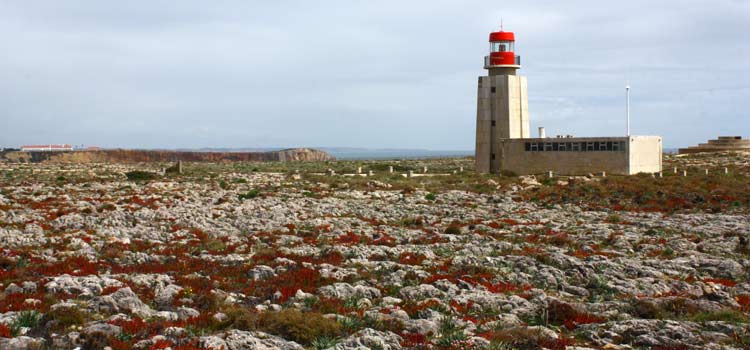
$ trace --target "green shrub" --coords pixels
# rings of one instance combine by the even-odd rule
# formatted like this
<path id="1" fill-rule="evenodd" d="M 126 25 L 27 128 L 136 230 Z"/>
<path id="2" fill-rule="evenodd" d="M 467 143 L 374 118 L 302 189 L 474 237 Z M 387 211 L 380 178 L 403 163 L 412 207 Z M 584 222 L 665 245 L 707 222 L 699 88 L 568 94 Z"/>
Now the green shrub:
<path id="1" fill-rule="evenodd" d="M 424 220 L 422 217 L 418 216 L 416 217 L 404 217 L 400 219 L 397 223 L 398 225 L 408 227 L 422 227 L 424 224 Z"/>
<path id="2" fill-rule="evenodd" d="M 130 171 L 132 172 L 127 172 L 125 175 L 129 181 L 145 181 L 157 179 L 159 177 L 156 173 L 144 171 Z"/>
<path id="3" fill-rule="evenodd" d="M 252 199 L 260 196 L 261 194 L 260 190 L 254 189 L 247 192 L 248 193 L 241 194 L 238 196 L 239 200 Z"/>
<path id="4" fill-rule="evenodd" d="M 436 199 L 436 195 L 432 193 L 428 193 L 425 197 L 425 199 L 431 201 L 435 201 Z"/>
<path id="5" fill-rule="evenodd" d="M 611 223 L 620 223 L 623 221 L 621 217 L 620 216 L 616 214 L 612 214 L 607 217 L 605 221 Z"/>
<path id="6" fill-rule="evenodd" d="M 325 337 L 316 338 L 311 344 L 314 349 L 319 350 L 327 349 L 332 348 L 338 343 L 338 339 L 324 336 Z"/>
<path id="7" fill-rule="evenodd" d="M 358 317 L 345 317 L 340 320 L 340 324 L 343 331 L 347 333 L 354 333 L 358 331 L 364 327 L 364 323 L 362 319 Z"/>
<path id="8" fill-rule="evenodd" d="M 247 331 L 253 331 L 259 329 L 259 314 L 248 309 L 242 308 L 234 308 L 226 311 L 231 324 L 231 328 Z"/>
<path id="9" fill-rule="evenodd" d="M 19 327 L 23 327 L 32 328 L 36 327 L 40 322 L 43 316 L 38 312 L 34 310 L 24 310 L 19 313 L 13 324 Z"/>
<path id="10" fill-rule="evenodd" d="M 466 335 L 464 333 L 462 328 L 458 326 L 452 316 L 445 316 L 440 319 L 439 324 L 439 335 L 435 342 L 439 346 L 446 347 L 455 346 L 456 343 L 461 342 L 467 339 Z"/>
<path id="11" fill-rule="evenodd" d="M 444 233 L 447 234 L 453 235 L 457 235 L 461 234 L 461 229 L 459 226 L 455 225 L 450 225 L 445 229 Z"/>

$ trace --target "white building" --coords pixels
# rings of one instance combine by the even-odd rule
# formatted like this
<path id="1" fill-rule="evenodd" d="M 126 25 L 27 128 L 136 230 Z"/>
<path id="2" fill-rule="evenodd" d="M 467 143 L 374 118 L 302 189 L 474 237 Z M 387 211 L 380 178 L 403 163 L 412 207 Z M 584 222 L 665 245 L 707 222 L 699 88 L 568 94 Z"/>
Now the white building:
<path id="1" fill-rule="evenodd" d="M 50 144 L 46 145 L 25 145 L 21 147 L 21 151 L 26 152 L 46 152 L 69 151 L 73 151 L 72 145 L 66 144 Z"/>

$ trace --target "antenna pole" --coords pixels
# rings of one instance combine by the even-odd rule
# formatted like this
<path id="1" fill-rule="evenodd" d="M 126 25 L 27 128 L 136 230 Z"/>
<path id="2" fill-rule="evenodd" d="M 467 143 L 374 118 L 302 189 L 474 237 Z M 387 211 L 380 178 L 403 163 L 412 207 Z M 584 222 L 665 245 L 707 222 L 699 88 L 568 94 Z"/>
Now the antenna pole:
<path id="1" fill-rule="evenodd" d="M 626 88 L 626 126 L 627 136 L 629 137 L 631 133 L 630 128 L 630 86 L 626 84 L 625 90 Z"/>

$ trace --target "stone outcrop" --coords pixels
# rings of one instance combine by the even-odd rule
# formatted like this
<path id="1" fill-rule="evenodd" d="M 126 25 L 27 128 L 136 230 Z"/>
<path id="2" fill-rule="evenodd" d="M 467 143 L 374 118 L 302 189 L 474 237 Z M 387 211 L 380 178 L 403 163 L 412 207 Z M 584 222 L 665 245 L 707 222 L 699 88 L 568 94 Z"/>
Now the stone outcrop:
<path id="1" fill-rule="evenodd" d="M 336 160 L 333 156 L 325 152 L 308 148 L 295 148 L 277 151 L 261 152 L 205 152 L 158 150 L 138 150 L 118 149 L 63 152 L 10 152 L 4 155 L 5 160 L 14 161 L 50 162 L 59 163 L 124 163 L 147 162 L 174 162 L 178 161 L 193 162 L 251 161 L 261 161 L 265 162 L 278 161 L 282 162 L 299 161 L 323 161 Z"/>
<path id="2" fill-rule="evenodd" d="M 678 154 L 684 154 L 708 152 L 740 151 L 746 151 L 750 152 L 750 139 L 744 139 L 740 136 L 720 136 L 716 139 L 710 140 L 706 143 L 702 143 L 696 146 L 692 146 L 687 148 L 682 148 L 678 150 Z"/>

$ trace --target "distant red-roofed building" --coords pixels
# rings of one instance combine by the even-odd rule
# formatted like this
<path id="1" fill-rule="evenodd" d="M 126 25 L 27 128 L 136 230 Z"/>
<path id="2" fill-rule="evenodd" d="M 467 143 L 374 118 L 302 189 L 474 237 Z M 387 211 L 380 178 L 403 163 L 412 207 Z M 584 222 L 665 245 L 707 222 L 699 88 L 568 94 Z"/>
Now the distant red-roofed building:
<path id="1" fill-rule="evenodd" d="M 46 145 L 25 145 L 21 147 L 21 151 L 28 152 L 44 152 L 67 151 L 73 151 L 73 146 L 68 144 L 50 144 Z"/>

